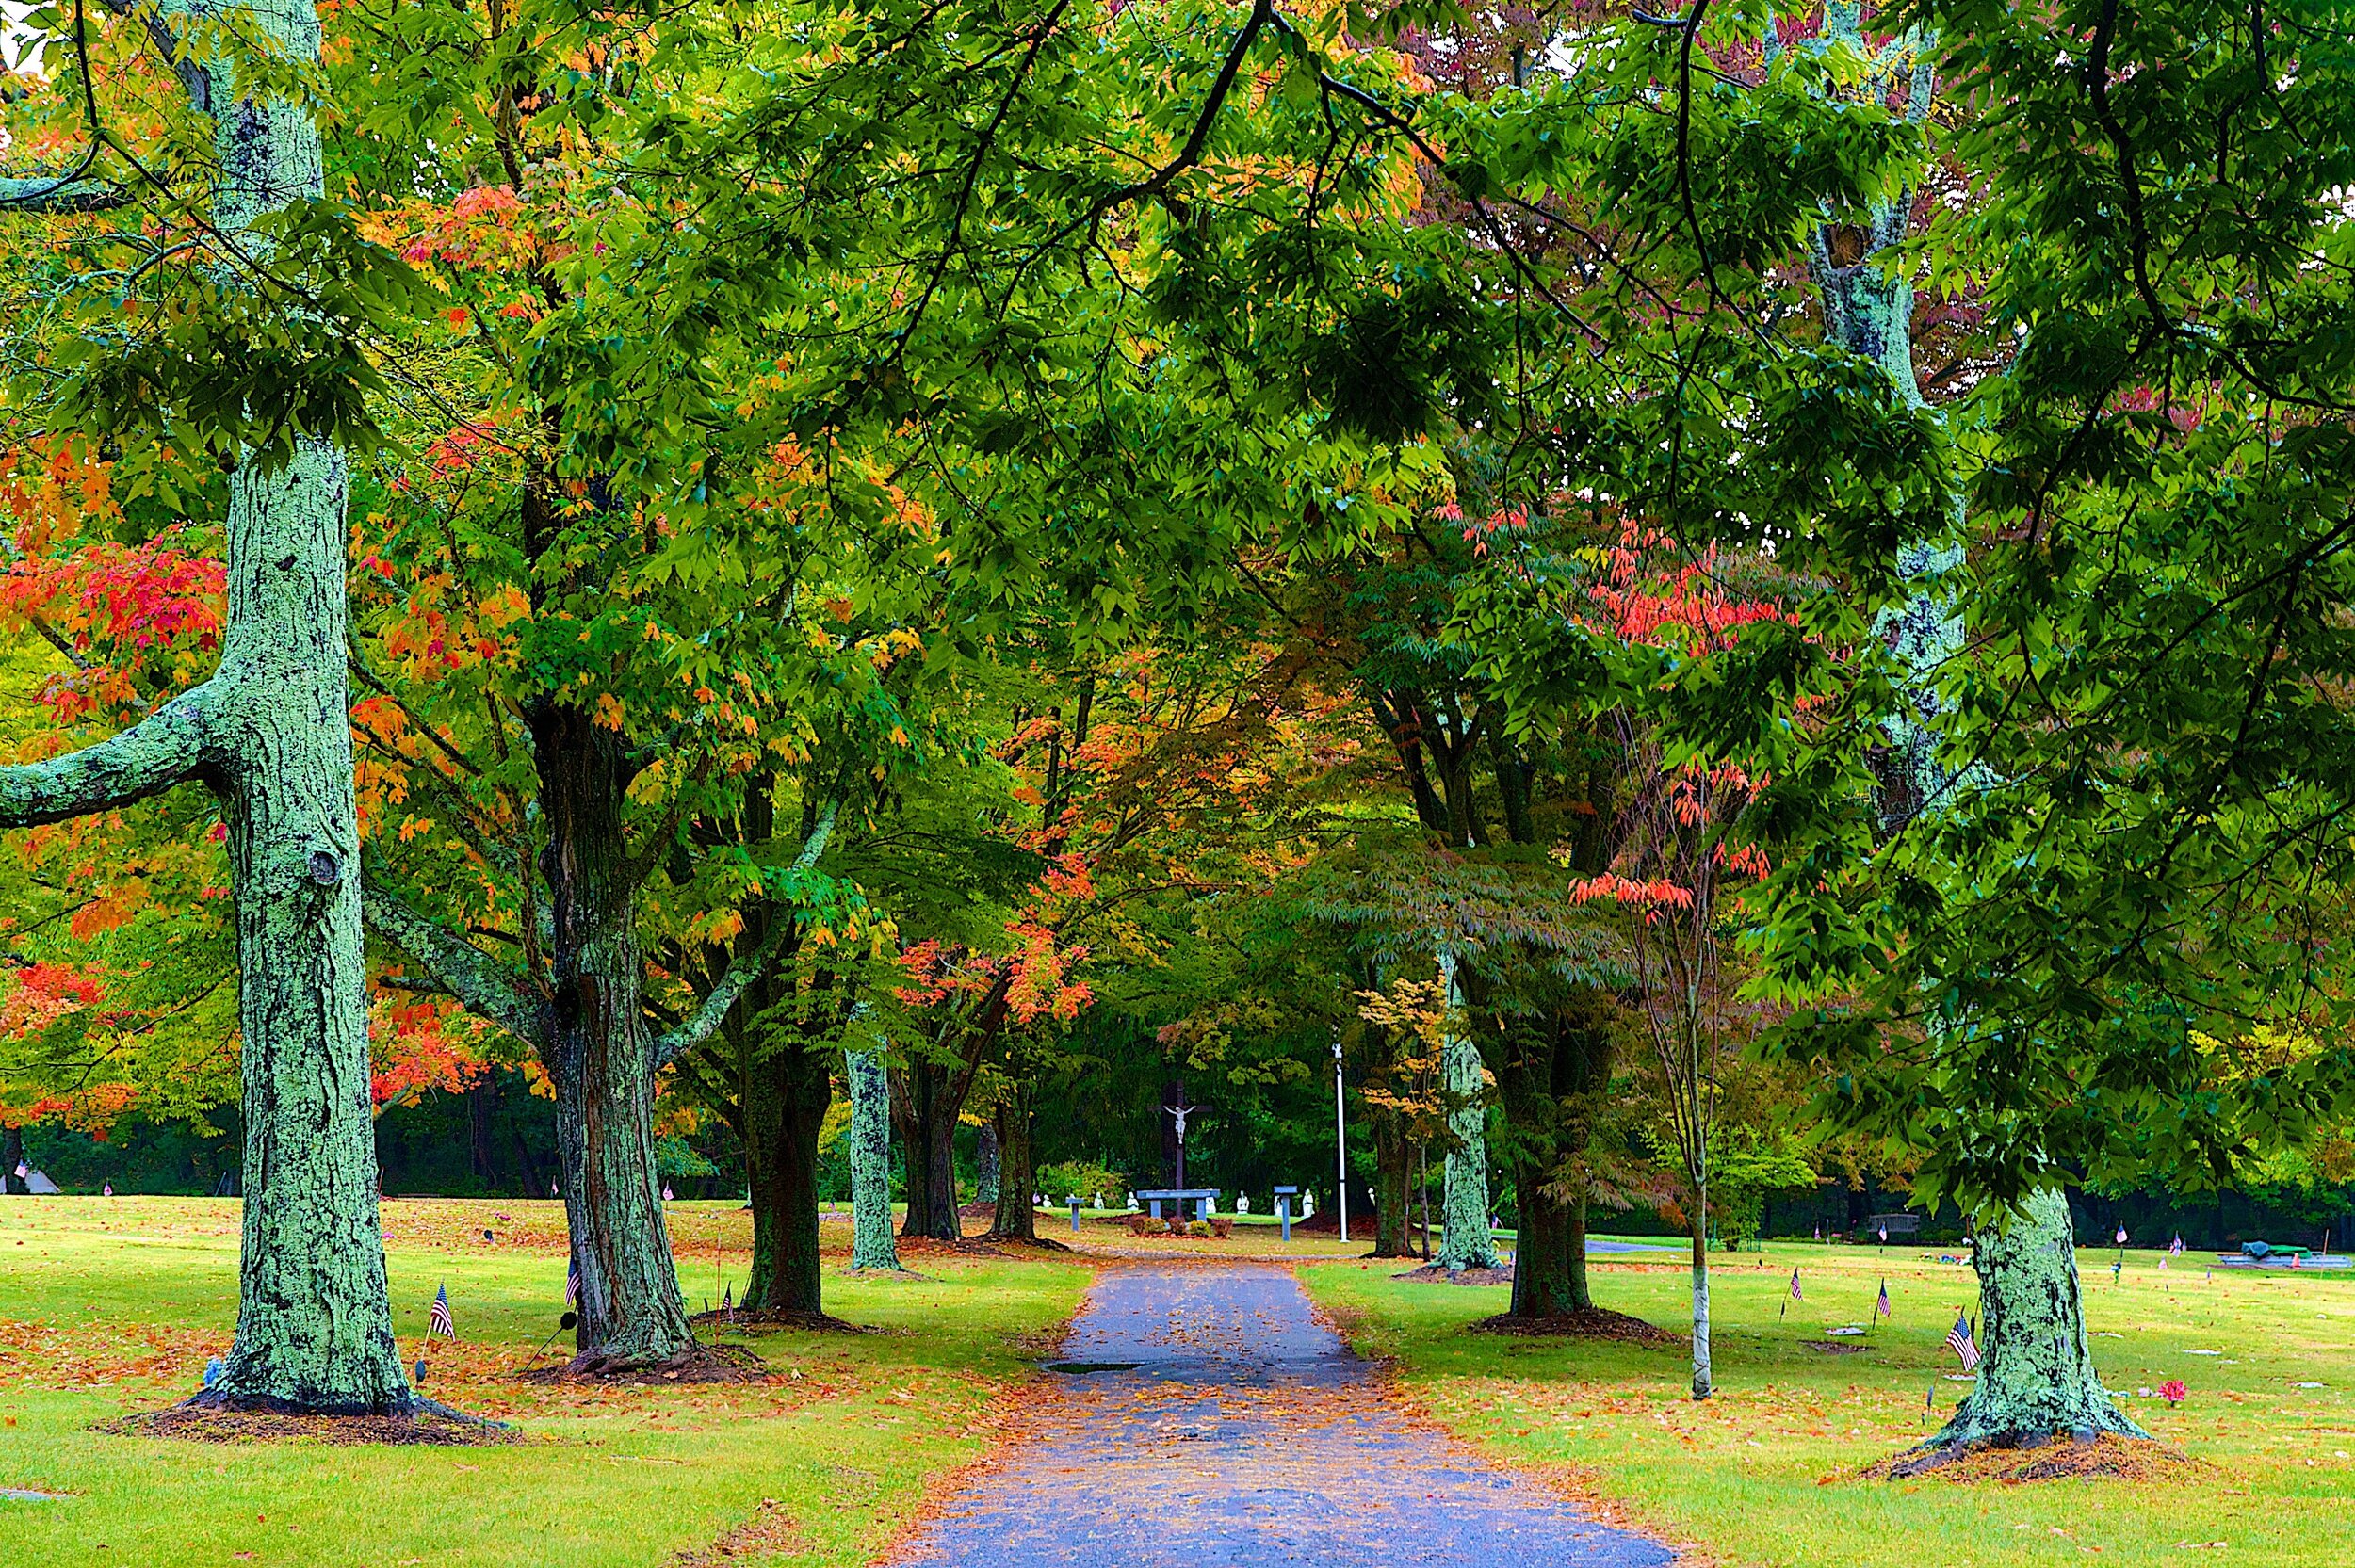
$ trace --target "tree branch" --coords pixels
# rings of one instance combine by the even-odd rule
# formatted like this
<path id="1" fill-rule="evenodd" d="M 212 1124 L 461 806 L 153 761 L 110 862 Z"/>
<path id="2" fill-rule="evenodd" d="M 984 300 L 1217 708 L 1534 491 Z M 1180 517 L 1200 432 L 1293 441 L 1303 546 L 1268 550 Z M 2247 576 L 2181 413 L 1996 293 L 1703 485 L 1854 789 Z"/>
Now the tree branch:
<path id="1" fill-rule="evenodd" d="M 366 926 L 409 956 L 464 1006 L 536 1048 L 546 1048 L 547 1006 L 521 978 L 480 949 L 409 907 L 379 882 L 364 874 L 364 918 Z"/>
<path id="2" fill-rule="evenodd" d="M 127 188 L 106 181 L 68 177 L 20 176 L 0 178 L 0 208 L 20 212 L 77 213 L 109 210 L 128 205 L 132 198 Z"/>
<path id="3" fill-rule="evenodd" d="M 203 761 L 203 704 L 212 687 L 209 682 L 170 703 L 130 729 L 93 745 L 41 763 L 0 768 L 0 827 L 22 827 L 66 820 L 118 807 L 157 795 L 195 776 Z"/>
<path id="4" fill-rule="evenodd" d="M 711 1036 L 745 991 L 765 973 L 788 940 L 793 929 L 791 921 L 777 920 L 761 942 L 731 963 L 692 1013 L 679 1025 L 654 1040 L 653 1061 L 658 1071 Z M 839 803 L 830 803 L 823 811 L 792 867 L 796 870 L 810 869 L 821 856 L 836 821 Z"/>

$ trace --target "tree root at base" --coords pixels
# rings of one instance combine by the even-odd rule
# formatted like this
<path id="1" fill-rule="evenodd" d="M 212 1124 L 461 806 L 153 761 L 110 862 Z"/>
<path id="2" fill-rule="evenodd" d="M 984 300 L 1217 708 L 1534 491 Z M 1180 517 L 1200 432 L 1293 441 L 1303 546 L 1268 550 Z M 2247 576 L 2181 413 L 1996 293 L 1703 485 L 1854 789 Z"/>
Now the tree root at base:
<path id="1" fill-rule="evenodd" d="M 654 1360 L 621 1355 L 582 1354 L 562 1365 L 524 1372 L 523 1381 L 539 1384 L 577 1381 L 658 1386 L 685 1383 L 753 1382 L 767 1379 L 766 1365 L 750 1351 L 734 1346 L 707 1346 L 697 1343 L 669 1357 Z"/>
<path id="2" fill-rule="evenodd" d="M 1059 1240 L 1034 1236 L 1020 1237 L 992 1231 L 980 1239 L 1001 1246 L 1012 1246 L 1032 1248 L 1052 1252 L 1069 1253 L 1075 1250 Z"/>

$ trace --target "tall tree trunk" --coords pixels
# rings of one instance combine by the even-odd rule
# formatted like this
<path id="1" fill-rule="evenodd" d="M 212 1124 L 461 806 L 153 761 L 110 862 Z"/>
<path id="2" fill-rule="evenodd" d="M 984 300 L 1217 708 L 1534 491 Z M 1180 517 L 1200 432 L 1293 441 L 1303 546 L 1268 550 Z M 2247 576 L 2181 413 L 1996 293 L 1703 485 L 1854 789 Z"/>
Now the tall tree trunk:
<path id="1" fill-rule="evenodd" d="M 1409 1222 L 1412 1149 L 1402 1119 L 1395 1111 L 1374 1108 L 1368 1115 L 1375 1159 L 1375 1242 L 1372 1256 L 1387 1259 L 1412 1256 Z"/>
<path id="2" fill-rule="evenodd" d="M 832 1101 L 832 1081 L 825 1056 L 789 1043 L 771 1043 L 765 1054 L 755 1049 L 745 1079 L 748 1167 L 754 1223 L 754 1254 L 743 1303 L 748 1309 L 815 1314 L 822 1311 L 818 1198 L 819 1135 Z"/>
<path id="3" fill-rule="evenodd" d="M 889 1190 L 889 1150 L 891 1123 L 889 1079 L 878 1050 L 852 1050 L 845 1053 L 847 1085 L 853 1107 L 848 1151 L 853 1185 L 853 1269 L 901 1269 L 891 1220 Z"/>
<path id="4" fill-rule="evenodd" d="M 656 1070 L 641 1001 L 642 962 L 635 927 L 636 899 L 621 811 L 630 772 L 619 737 L 574 707 L 544 701 L 528 714 L 549 839 L 542 861 L 553 905 L 552 981 L 547 1030 L 567 1216 L 580 1285 L 576 1366 L 586 1372 L 614 1369 L 667 1359 L 692 1347 L 664 1221 L 651 1125 Z"/>
<path id="5" fill-rule="evenodd" d="M 1510 1315 L 1539 1318 L 1593 1307 L 1587 1264 L 1588 1186 L 1582 1165 L 1613 1069 L 1615 1051 L 1598 993 L 1577 992 L 1538 1023 L 1507 1030 L 1501 1046 L 1499 1083 L 1520 1218 Z"/>
<path id="6" fill-rule="evenodd" d="M 1035 1172 L 1032 1130 L 1032 1086 L 1025 1079 L 1013 1081 L 996 1107 L 994 1131 L 999 1164 L 996 1211 L 990 1236 L 999 1239 L 1035 1241 Z"/>
<path id="7" fill-rule="evenodd" d="M 1975 1384 L 1951 1419 L 1921 1450 L 1951 1449 L 1965 1446 L 2034 1447 L 2058 1436 L 2089 1440 L 2101 1432 L 2145 1438 L 2151 1435 L 2120 1412 L 2098 1380 L 2084 1322 L 2071 1222 L 2065 1195 L 2053 1188 L 2037 1190 L 2004 1225 L 1979 1229 L 1973 1259 L 1980 1285 L 1982 1361 Z"/>
<path id="8" fill-rule="evenodd" d="M 1451 1272 L 1470 1268 L 1495 1268 L 1500 1262 L 1490 1229 L 1485 1130 L 1484 1075 L 1478 1048 L 1467 1028 L 1450 1034 L 1442 1050 L 1447 1091 L 1456 1105 L 1448 1117 L 1453 1144 L 1445 1164 L 1442 1240 L 1439 1263 Z M 1453 955 L 1441 955 L 1440 966 L 1450 1010 L 1460 1012 L 1464 1003 Z"/>
<path id="9" fill-rule="evenodd" d="M 953 1152 L 956 1108 L 950 1105 L 952 1072 L 944 1065 L 919 1058 L 911 1060 L 901 1078 L 907 1091 L 895 1099 L 893 1110 L 901 1124 L 907 1209 L 901 1235 L 953 1241 L 963 1237 L 955 1196 Z"/>
<path id="10" fill-rule="evenodd" d="M 1000 1194 L 999 1147 L 996 1118 L 978 1129 L 976 1202 L 996 1205 Z"/>
<path id="11" fill-rule="evenodd" d="M 300 437 L 288 462 L 268 474 L 247 456 L 231 476 L 227 519 L 227 625 L 220 671 L 199 692 L 204 774 L 223 800 L 239 953 L 244 1193 L 239 1320 L 225 1371 L 205 1395 L 214 1403 L 333 1413 L 393 1412 L 412 1406 L 392 1333 L 379 1221 L 346 649 L 348 463 L 333 445 Z M 220 162 L 213 221 L 267 262 L 270 242 L 246 233 L 255 220 L 324 190 L 319 132 L 302 105 L 241 96 L 228 64 L 203 70 Z M 311 0 L 257 0 L 248 23 L 290 65 L 317 61 L 321 33 Z"/>
<path id="12" fill-rule="evenodd" d="M 17 1168 L 25 1162 L 24 1145 L 22 1127 L 13 1123 L 0 1126 L 0 1195 L 26 1195 L 30 1192 L 28 1182 L 17 1173 Z"/>

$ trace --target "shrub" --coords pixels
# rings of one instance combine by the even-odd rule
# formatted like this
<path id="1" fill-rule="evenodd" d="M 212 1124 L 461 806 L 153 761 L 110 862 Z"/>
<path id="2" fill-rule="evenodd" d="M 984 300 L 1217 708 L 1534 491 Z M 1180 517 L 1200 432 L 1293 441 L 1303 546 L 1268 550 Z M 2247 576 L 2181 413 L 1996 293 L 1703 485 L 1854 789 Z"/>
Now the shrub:
<path id="1" fill-rule="evenodd" d="M 1058 1206 L 1067 1204 L 1075 1196 L 1091 1204 L 1099 1193 L 1117 1196 L 1126 1190 L 1126 1179 L 1118 1172 L 1102 1166 L 1083 1161 L 1067 1161 L 1041 1168 L 1036 1173 L 1037 1189 Z"/>

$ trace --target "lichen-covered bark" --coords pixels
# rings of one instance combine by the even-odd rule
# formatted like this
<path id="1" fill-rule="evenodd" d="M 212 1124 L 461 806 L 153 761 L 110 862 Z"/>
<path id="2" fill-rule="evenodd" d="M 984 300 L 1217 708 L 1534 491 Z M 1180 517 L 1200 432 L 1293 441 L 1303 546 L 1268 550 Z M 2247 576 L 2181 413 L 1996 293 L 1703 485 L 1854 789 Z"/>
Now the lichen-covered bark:
<path id="1" fill-rule="evenodd" d="M 692 1347 L 659 1199 L 652 1127 L 655 1043 L 643 1021 L 635 893 L 621 812 L 629 770 L 618 737 L 575 707 L 543 701 L 528 713 L 548 835 L 542 861 L 554 912 L 546 1055 L 559 1109 L 557 1132 L 573 1258 L 581 1279 L 576 1364 L 587 1371 L 665 1360 Z"/>
<path id="2" fill-rule="evenodd" d="M 1447 1118 L 1453 1145 L 1445 1164 L 1442 1242 L 1437 1262 L 1450 1270 L 1496 1267 L 1501 1262 L 1490 1230 L 1485 1129 L 1486 1114 L 1483 1068 L 1477 1046 L 1467 1030 L 1450 1035 L 1444 1044 L 1442 1061 L 1448 1093 L 1456 1107 Z M 1452 955 L 1439 960 L 1451 1010 L 1461 1012 L 1462 993 Z"/>
<path id="3" fill-rule="evenodd" d="M 2004 1225 L 1980 1231 L 1973 1259 L 1981 1287 L 1979 1337 L 1983 1358 L 1972 1392 L 1925 1449 L 1974 1445 L 2010 1447 L 2040 1444 L 2057 1436 L 2086 1439 L 2103 1433 L 2140 1437 L 2150 1435 L 2119 1411 L 2095 1372 L 2084 1321 L 2072 1229 L 2065 1196 L 2055 1188 L 2036 1191 Z"/>
<path id="4" fill-rule="evenodd" d="M 377 1206 L 357 833 L 345 665 L 345 465 L 333 448 L 305 441 L 286 468 L 267 477 L 248 468 L 233 477 L 228 518 L 230 632 L 217 686 L 235 700 L 208 703 L 208 751 L 224 806 L 239 947 L 243 1120 L 243 1285 L 236 1340 L 212 1395 L 222 1399 L 341 1412 L 399 1409 L 410 1399 L 391 1332 Z"/>
<path id="5" fill-rule="evenodd" d="M 378 1217 L 345 642 L 347 465 L 333 445 L 305 438 L 272 473 L 247 458 L 231 473 L 226 527 L 227 599 L 221 666 L 212 680 L 108 743 L 36 768 L 0 770 L 0 823 L 52 820 L 129 802 L 200 776 L 220 796 L 228 837 L 239 955 L 244 1190 L 239 1316 L 225 1372 L 202 1397 L 214 1403 L 333 1414 L 398 1412 L 413 1406 L 392 1334 Z M 219 121 L 213 221 L 257 262 L 269 258 L 269 241 L 251 230 L 257 218 L 324 190 L 317 128 L 299 104 L 241 95 L 229 62 L 191 73 Z M 320 30 L 310 0 L 258 0 L 242 24 L 288 62 L 317 60 Z"/>
<path id="6" fill-rule="evenodd" d="M 1999 1237 L 1984 1238 L 1975 1260 L 1982 1285 L 1983 1334 L 1991 1338 L 1999 1322 L 2008 1327 L 2000 1368 L 1995 1346 L 1986 1343 L 1976 1391 L 1934 1445 L 2013 1441 L 2034 1431 L 2103 1431 L 2142 1435 L 2102 1394 L 2085 1338 L 2065 1201 L 2049 1191 L 2033 1196 Z M 1911 212 L 1910 192 L 1874 206 L 1862 235 L 1845 235 L 1824 226 L 1812 232 L 1811 269 L 1822 293 L 1827 332 L 1831 341 L 1879 364 L 1905 404 L 1923 408 L 1910 341 L 1913 290 L 1899 266 L 1883 272 L 1884 251 L 1904 239 Z M 1884 773 L 1883 816 L 1892 827 L 1935 805 L 1953 783 L 1937 752 L 1935 680 L 1941 666 L 1962 649 L 1965 626 L 1953 606 L 1925 590 L 1881 628 L 1908 674 L 1912 709 L 1890 716 L 1891 761 Z M 1875 47 L 1865 40 L 1859 0 L 1833 0 L 1825 9 L 1824 37 L 1848 44 L 1876 62 L 1867 89 L 1884 100 L 1905 72 L 1908 116 L 1918 121 L 1929 113 L 1934 54 L 1914 32 Z M 1902 548 L 1897 565 L 1907 578 L 1926 579 L 1961 563 L 1960 543 L 1916 541 Z M 1959 492 L 1949 500 L 1952 518 L 1961 524 L 1966 498 Z"/>
<path id="7" fill-rule="evenodd" d="M 847 1139 L 853 1188 L 853 1269 L 901 1268 L 893 1232 L 889 1189 L 890 1107 L 888 1076 L 878 1050 L 846 1050 L 846 1075 L 853 1109 Z"/>

